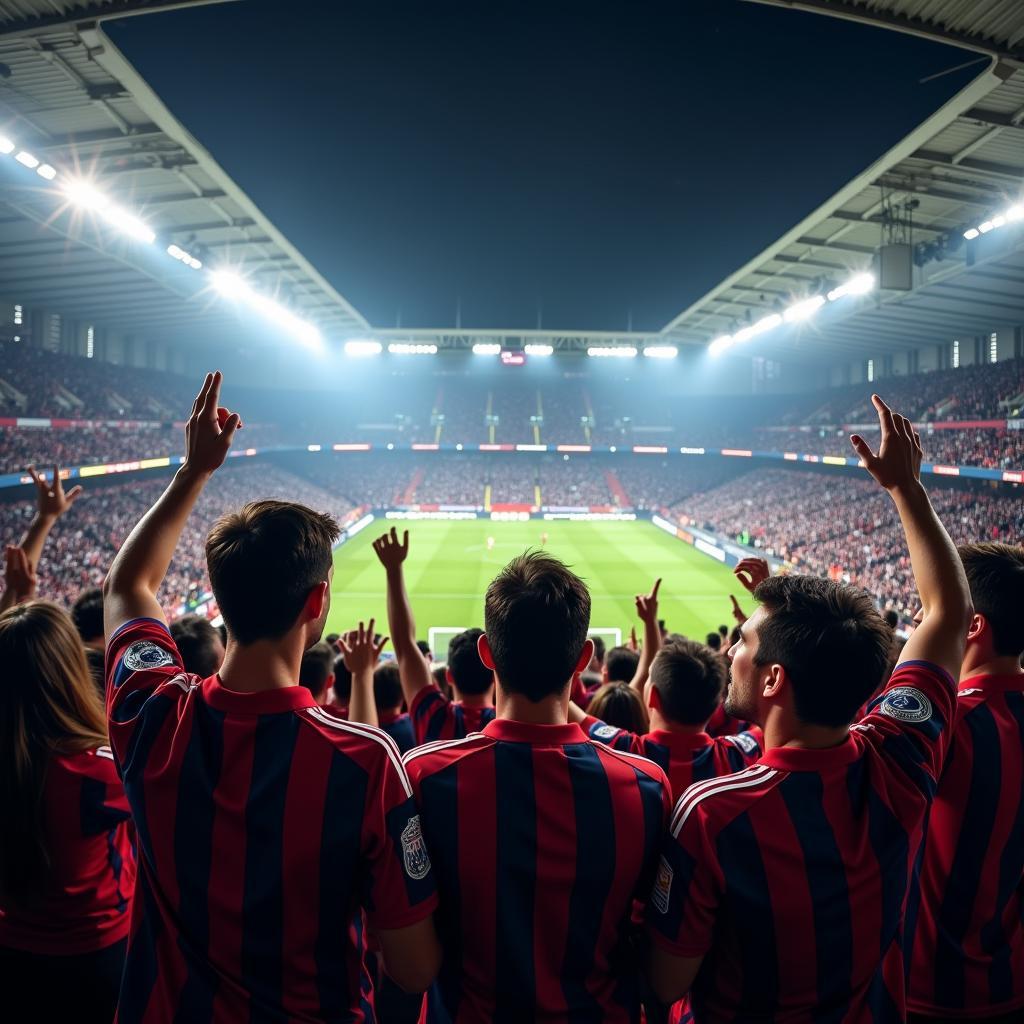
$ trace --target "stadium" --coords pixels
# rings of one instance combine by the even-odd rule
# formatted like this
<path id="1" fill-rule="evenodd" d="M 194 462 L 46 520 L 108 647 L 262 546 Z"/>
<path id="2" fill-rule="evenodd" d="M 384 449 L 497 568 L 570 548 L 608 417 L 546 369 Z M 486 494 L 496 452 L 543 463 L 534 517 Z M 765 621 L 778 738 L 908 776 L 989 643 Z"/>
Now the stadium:
<path id="1" fill-rule="evenodd" d="M 1024 557 L 976 591 L 970 555 L 946 565 L 953 544 L 1000 552 L 1008 564 L 1024 537 L 1024 8 L 1017 0 L 737 0 L 720 16 L 725 33 L 748 17 L 774 33 L 846 30 L 851 49 L 933 45 L 942 101 L 882 151 L 847 139 L 859 169 L 758 250 L 728 249 L 728 272 L 700 294 L 679 284 L 660 327 L 463 326 L 462 296 L 447 327 L 385 325 L 321 267 L 217 160 L 226 139 L 198 134 L 128 55 L 134 26 L 216 15 L 248 47 L 245 4 L 209 0 L 0 0 L 0 528 L 7 554 L 3 619 L 49 601 L 67 613 L 93 593 L 102 623 L 83 640 L 103 684 L 108 715 L 73 734 L 101 737 L 111 773 L 97 820 L 62 797 L 62 820 L 103 821 L 90 833 L 119 864 L 103 940 L 60 943 L 63 903 L 29 899 L 28 874 L 17 875 L 22 850 L 0 856 L 0 978 L 7 991 L 73 967 L 71 989 L 115 969 L 121 1020 L 1024 1020 L 1024 679 L 1019 646 L 999 638 L 963 672 L 972 645 L 995 633 L 1019 636 Z M 788 601 L 775 578 L 813 578 L 855 623 L 887 621 L 886 675 L 901 694 L 872 685 L 848 711 L 819 712 L 806 736 L 794 723 L 811 703 L 740 703 L 741 634 Z M 778 909 L 779 892 L 800 892 L 810 938 L 770 970 L 752 967 L 746 938 L 699 944 L 705 904 L 675 906 L 685 885 L 717 884 L 733 925 L 743 899 L 728 874 L 747 870 L 742 846 L 711 828 L 714 780 L 740 771 L 744 791 L 797 769 L 773 748 L 868 743 L 880 735 L 861 839 L 816 789 L 745 809 L 758 872 L 742 876 L 776 896 L 757 923 L 783 947 L 793 921 Z M 502 808 L 540 807 L 542 788 L 501 781 L 500 751 L 480 784 L 494 784 L 495 810 L 442 794 L 443 760 L 482 740 L 492 721 L 587 729 L 624 753 L 613 766 L 602 753 L 603 799 L 621 840 L 579 847 L 551 823 L 584 810 L 591 798 L 574 775 L 575 811 L 553 806 L 530 823 L 529 881 L 501 850 L 520 850 Z M 354 747 L 331 759 L 293 738 L 287 780 L 258 786 L 260 727 L 239 741 L 229 722 L 261 707 L 259 722 L 286 707 L 217 683 L 216 734 L 199 724 L 185 754 L 167 751 L 183 775 L 156 785 L 140 761 L 169 731 L 144 720 L 133 678 L 163 671 L 145 704 L 187 707 L 223 675 L 301 662 L 310 720 Z M 337 884 L 352 934 L 316 932 L 288 916 L 308 894 L 284 866 L 301 815 L 364 815 L 348 864 L 359 885 Z M 588 594 L 580 638 L 598 642 L 598 654 L 573 652 L 567 720 L 520 717 L 529 684 L 502 687 L 523 665 L 498 643 L 499 625 L 530 621 L 538 636 L 535 658 L 555 658 L 542 623 L 578 625 L 568 611 L 582 586 Z M 715 691 L 714 712 L 686 719 L 682 732 L 732 756 L 676 782 L 674 755 L 640 741 L 677 731 L 661 681 L 676 650 L 681 672 L 733 672 Z M 913 886 L 887 876 L 874 889 L 850 857 L 807 883 L 771 871 L 772 822 L 787 816 L 779 841 L 810 863 L 846 837 L 886 862 L 883 846 L 898 831 L 903 860 L 916 849 Z M 601 946 L 618 926 L 586 917 L 587 891 L 672 919 L 649 944 L 663 951 L 635 977 Z M 983 686 L 954 691 L 945 706 L 937 678 L 1000 677 L 1000 705 L 954 749 L 975 774 L 928 817 L 955 718 Z M 251 502 L 299 503 L 306 550 L 329 533 L 330 573 L 307 576 L 282 524 L 230 517 Z M 555 564 L 572 571 L 543 615 L 508 613 L 521 566 Z M 883 458 L 905 439 L 942 540 L 887 478 Z M 16 820 L 39 822 L 43 775 L 7 765 L 2 800 Z M 387 815 L 370 836 L 369 813 L 339 797 L 329 806 L 336 771 L 349 789 L 364 770 Z M 561 857 L 581 856 L 574 875 L 551 869 L 572 904 L 546 922 L 546 834 Z M 29 750 L 32 717 L 8 680 L 0 743 Z M 214 637 L 219 652 L 208 673 L 179 662 L 168 637 Z M 305 587 L 278 632 L 244 642 L 241 621 L 269 622 L 300 579 Z M 202 443 L 208 465 L 183 514 L 160 509 L 198 463 Z M 671 835 L 679 847 L 635 862 L 620 837 Z M 989 853 L 923 832 L 955 817 L 950 833 L 992 838 Z M 465 863 L 473 839 L 463 821 L 479 816 L 487 867 Z M 828 634 L 839 693 L 848 633 Z M 398 864 L 358 860 L 392 835 Z M 466 907 L 508 882 L 508 893 L 471 921 Z M 242 768 L 202 774 L 233 742 Z M 745 171 L 751 192 L 779 183 L 767 166 Z M 281 818 L 246 826 L 269 791 Z M 623 651 L 630 668 L 614 678 L 599 652 Z M 804 650 L 785 678 L 805 679 L 818 665 Z M 230 552 L 257 545 L 229 586 Z M 245 796 L 217 788 L 252 769 Z M 266 157 L 265 139 L 244 140 L 254 166 Z M 544 959 L 565 957 L 561 981 L 545 977 Z M 67 869 L 42 839 L 32 858 Z M 529 926 L 514 918 L 516 900 L 537 908 Z M 462 829 L 447 864 L 442 828 Z M 317 780 L 300 810 L 300 768 Z M 88 958 L 122 945 L 115 967 Z M 699 849 L 719 851 L 705 881 Z M 668 812 L 645 790 L 665 782 Z M 862 963 L 882 926 L 883 955 Z M 309 653 L 327 647 L 320 683 Z M 757 137 L 733 139 L 737 153 L 759 148 Z M 489 240 L 486 260 L 498 260 L 506 239 Z M 272 955 L 249 934 L 277 935 Z"/>

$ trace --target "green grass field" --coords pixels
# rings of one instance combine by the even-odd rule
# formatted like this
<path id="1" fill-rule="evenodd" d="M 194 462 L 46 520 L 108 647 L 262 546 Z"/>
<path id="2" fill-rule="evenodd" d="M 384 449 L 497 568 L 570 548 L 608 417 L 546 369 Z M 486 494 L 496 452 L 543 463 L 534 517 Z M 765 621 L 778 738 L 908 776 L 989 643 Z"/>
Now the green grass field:
<path id="1" fill-rule="evenodd" d="M 588 583 L 593 599 L 591 628 L 621 628 L 624 638 L 636 622 L 634 594 L 648 591 L 657 577 L 662 577 L 659 614 L 670 630 L 701 638 L 722 623 L 732 624 L 729 595 L 738 591 L 730 570 L 647 522 L 496 522 L 484 520 L 460 522 L 430 521 L 394 524 L 400 530 L 409 527 L 410 550 L 405 573 L 420 637 L 426 639 L 429 627 L 483 627 L 483 596 L 490 581 L 507 561 L 528 548 L 539 548 L 542 531 L 548 533 L 547 551 L 570 565 Z M 336 552 L 328 631 L 341 631 L 373 615 L 386 631 L 385 576 L 370 543 L 393 524 L 379 519 Z M 487 552 L 486 537 L 495 537 L 495 550 Z"/>

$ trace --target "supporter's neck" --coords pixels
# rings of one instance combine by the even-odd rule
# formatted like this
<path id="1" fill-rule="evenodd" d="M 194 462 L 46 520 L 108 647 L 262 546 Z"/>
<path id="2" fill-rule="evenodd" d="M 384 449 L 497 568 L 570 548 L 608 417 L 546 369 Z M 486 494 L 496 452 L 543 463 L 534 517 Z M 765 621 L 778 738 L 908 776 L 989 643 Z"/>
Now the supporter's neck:
<path id="1" fill-rule="evenodd" d="M 491 693 L 477 694 L 464 694 L 453 685 L 453 690 L 457 700 L 466 707 L 473 708 L 485 708 L 492 707 L 494 703 Z"/>
<path id="2" fill-rule="evenodd" d="M 684 736 L 696 736 L 701 734 L 705 731 L 706 723 L 698 725 L 691 725 L 679 723 L 668 720 L 656 708 L 649 708 L 649 717 L 650 731 L 663 731 Z"/>
<path id="3" fill-rule="evenodd" d="M 849 726 L 833 727 L 816 726 L 801 722 L 792 714 L 777 706 L 769 711 L 763 726 L 765 740 L 764 749 L 787 747 L 810 749 L 825 749 L 837 746 L 845 742 L 849 735 Z"/>
<path id="4" fill-rule="evenodd" d="M 255 692 L 297 686 L 303 650 L 303 634 L 297 633 L 274 641 L 258 641 L 245 647 L 230 640 L 219 673 L 221 684 L 227 689 L 239 692 Z"/>
<path id="5" fill-rule="evenodd" d="M 961 667 L 960 681 L 963 682 L 970 678 L 985 675 L 1011 675 L 1024 674 L 1018 656 L 994 657 L 984 660 L 982 654 L 974 652 L 969 644 Z"/>
<path id="6" fill-rule="evenodd" d="M 565 725 L 568 721 L 568 711 L 569 693 L 568 686 L 563 692 L 534 703 L 521 694 L 506 694 L 499 685 L 496 689 L 496 717 L 530 724 L 547 725 Z"/>

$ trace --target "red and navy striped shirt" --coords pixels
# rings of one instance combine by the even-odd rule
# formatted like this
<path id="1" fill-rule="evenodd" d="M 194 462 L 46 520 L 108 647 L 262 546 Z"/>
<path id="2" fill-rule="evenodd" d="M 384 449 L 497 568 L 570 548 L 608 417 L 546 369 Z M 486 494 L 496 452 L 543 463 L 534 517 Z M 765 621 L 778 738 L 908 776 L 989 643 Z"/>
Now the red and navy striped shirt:
<path id="1" fill-rule="evenodd" d="M 949 756 L 930 815 L 921 874 L 920 907 L 911 962 L 910 1009 L 929 1016 L 970 1018 L 1005 1014 L 1018 1009 L 1024 1019 L 1024 674 L 978 676 L 962 680 L 958 696 L 958 714 Z"/>
<path id="2" fill-rule="evenodd" d="M 733 735 L 756 728 L 752 723 L 733 718 L 725 712 L 723 704 L 719 704 L 706 725 L 706 732 L 713 737 Z"/>
<path id="3" fill-rule="evenodd" d="M 450 701 L 435 684 L 421 688 L 415 696 L 409 711 L 412 721 L 417 745 L 438 740 L 460 739 L 481 729 L 495 717 L 495 708 L 491 706 L 469 706 L 460 701 Z"/>
<path id="4" fill-rule="evenodd" d="M 664 730 L 657 730 L 641 735 L 611 726 L 592 716 L 587 716 L 582 725 L 589 738 L 621 750 L 639 754 L 655 762 L 665 771 L 669 779 L 674 800 L 678 800 L 691 784 L 740 771 L 758 759 L 762 753 L 760 730 L 715 738 L 704 733 L 682 734 Z"/>
<path id="5" fill-rule="evenodd" d="M 379 727 L 393 739 L 402 754 L 417 746 L 411 717 L 408 713 L 398 713 L 391 711 L 383 711 L 378 713 Z"/>
<path id="6" fill-rule="evenodd" d="M 165 625 L 149 618 L 127 622 L 109 641 L 107 656 L 107 702 L 111 739 L 138 833 L 140 871 L 118 1013 L 120 1022 L 317 1020 L 373 1021 L 372 991 L 363 962 L 362 911 L 373 929 L 405 927 L 431 914 L 437 900 L 410 785 L 393 741 L 376 728 L 344 722 L 317 706 L 311 693 L 302 686 L 248 693 L 228 691 L 215 675 L 204 680 L 186 673 Z"/>
<path id="7" fill-rule="evenodd" d="M 612 1022 L 635 1020 L 639 1006 L 630 947 L 630 912 L 634 900 L 648 893 L 671 802 L 668 780 L 661 769 L 648 760 L 590 742 L 577 725 L 533 725 L 497 718 L 477 734 L 461 740 L 435 743 L 413 751 L 404 758 L 419 804 L 441 898 L 438 922 L 445 954 L 438 984 L 431 994 L 430 1020 L 457 1022 L 598 1020 Z"/>
<path id="8" fill-rule="evenodd" d="M 925 823 L 949 742 L 955 706 L 955 683 L 941 668 L 918 660 L 900 665 L 869 713 L 840 745 L 826 749 L 776 748 L 741 773 L 692 786 L 677 804 L 647 911 L 654 938 L 678 957 L 705 958 L 690 994 L 695 1019 L 699 1024 L 768 1019 L 778 1024 L 816 1019 L 856 1024 L 896 1024 L 906 1017 L 904 934 L 914 932 L 906 908 Z"/>
<path id="9" fill-rule="evenodd" d="M 105 747 L 75 754 L 53 754 L 47 767 L 42 800 L 42 824 L 50 863 L 38 886 L 24 900 L 0 907 L 0 946 L 46 955 L 77 955 L 103 949 L 125 938 L 129 931 L 131 898 L 135 887 L 136 860 L 132 845 L 128 803 L 109 748 Z"/>

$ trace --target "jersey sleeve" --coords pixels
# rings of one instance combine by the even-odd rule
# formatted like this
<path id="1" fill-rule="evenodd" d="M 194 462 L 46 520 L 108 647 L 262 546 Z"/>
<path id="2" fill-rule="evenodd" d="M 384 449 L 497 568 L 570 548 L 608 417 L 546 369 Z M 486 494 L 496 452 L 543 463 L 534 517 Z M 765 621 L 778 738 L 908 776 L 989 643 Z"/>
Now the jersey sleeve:
<path id="1" fill-rule="evenodd" d="M 451 716 L 451 703 L 436 685 L 430 685 L 422 688 L 415 696 L 409 710 L 417 745 L 446 737 L 445 726 Z"/>
<path id="2" fill-rule="evenodd" d="M 689 813 L 685 792 L 675 807 L 669 830 L 664 839 L 653 888 L 647 904 L 646 919 L 654 940 L 674 955 L 686 958 L 702 957 L 711 949 L 716 916 L 723 892 L 722 877 L 714 844 L 709 837 L 707 822 L 699 806 Z"/>
<path id="3" fill-rule="evenodd" d="M 597 718 L 587 715 L 581 725 L 588 738 L 624 752 L 643 754 L 641 738 L 637 735 L 616 727 L 609 725 Z"/>
<path id="4" fill-rule="evenodd" d="M 191 677 L 186 674 L 179 652 L 165 625 L 156 619 L 142 618 L 124 623 L 112 636 L 107 646 L 105 663 L 106 703 L 111 745 L 119 763 L 123 764 L 140 715 L 147 700 L 162 686 L 179 680 L 183 691 L 188 689 Z"/>
<path id="5" fill-rule="evenodd" d="M 109 747 L 101 747 L 85 756 L 76 758 L 74 768 L 82 777 L 80 812 L 83 833 L 89 835 L 101 834 L 129 819 L 131 814 L 124 788 L 118 775 L 112 752 Z"/>
<path id="6" fill-rule="evenodd" d="M 436 887 L 419 815 L 407 774 L 397 755 L 387 752 L 382 761 L 382 777 L 379 784 L 370 790 L 364 822 L 364 847 L 368 863 L 368 870 L 363 902 L 371 928 L 385 930 L 409 926 L 427 917 L 437 906 Z"/>
<path id="7" fill-rule="evenodd" d="M 764 753 L 763 746 L 763 735 L 759 729 L 753 730 L 739 732 L 735 734 L 721 737 L 718 741 L 727 747 L 730 751 L 730 762 L 737 771 L 753 763 Z"/>
<path id="8" fill-rule="evenodd" d="M 873 744 L 892 767 L 906 777 L 913 786 L 930 798 L 934 794 L 951 741 L 956 710 L 956 683 L 942 667 L 926 661 L 909 661 L 898 665 L 885 688 L 869 703 L 867 715 L 854 728 L 867 742 Z"/>

